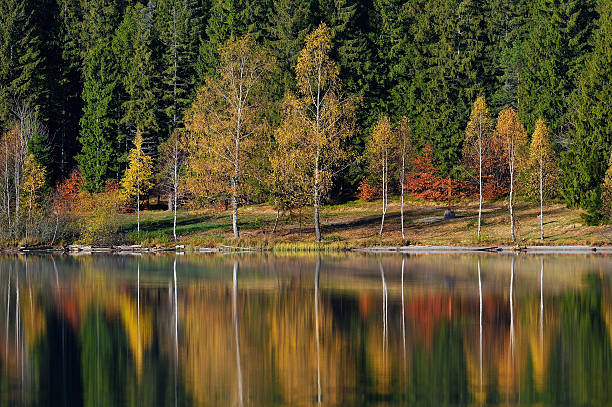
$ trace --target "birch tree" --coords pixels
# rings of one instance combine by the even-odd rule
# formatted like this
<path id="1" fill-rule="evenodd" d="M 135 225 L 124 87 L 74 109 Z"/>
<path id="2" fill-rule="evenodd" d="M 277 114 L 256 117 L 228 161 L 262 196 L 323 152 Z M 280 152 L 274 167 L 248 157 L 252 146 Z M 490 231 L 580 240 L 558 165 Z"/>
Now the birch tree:
<path id="1" fill-rule="evenodd" d="M 400 170 L 399 174 L 400 184 L 401 204 L 400 208 L 401 230 L 402 239 L 405 240 L 404 223 L 404 198 L 405 188 L 406 170 L 408 165 L 412 160 L 415 154 L 415 149 L 412 131 L 407 118 L 405 116 L 400 119 L 396 130 L 397 134 L 398 152 Z"/>
<path id="2" fill-rule="evenodd" d="M 177 219 L 177 213 L 179 198 L 181 194 L 181 187 L 183 175 L 184 153 L 184 139 L 182 131 L 175 131 L 166 142 L 160 146 L 160 170 L 161 182 L 168 194 L 169 210 L 173 210 L 173 235 L 175 242 L 177 239 L 176 229 Z"/>
<path id="3" fill-rule="evenodd" d="M 341 89 L 337 66 L 331 58 L 331 32 L 324 23 L 307 36 L 305 46 L 300 53 L 296 69 L 298 95 L 289 106 L 295 111 L 286 118 L 301 118 L 307 130 L 301 135 L 305 138 L 300 140 L 302 156 L 306 156 L 310 159 L 305 160 L 312 186 L 312 202 L 314 209 L 314 222 L 316 241 L 322 241 L 319 211 L 322 198 L 328 189 L 332 179 L 340 165 L 349 157 L 342 143 L 354 133 L 354 110 L 350 99 L 343 100 L 340 93 Z"/>
<path id="4" fill-rule="evenodd" d="M 46 169 L 37 162 L 33 154 L 29 154 L 25 160 L 19 197 L 22 207 L 27 208 L 27 216 L 25 226 L 25 232 L 26 246 L 28 239 L 33 215 L 39 214 L 43 190 L 46 182 Z"/>
<path id="5" fill-rule="evenodd" d="M 558 178 L 558 169 L 555 162 L 555 156 L 551 144 L 549 131 L 543 119 L 538 119 L 532 137 L 529 154 L 529 167 L 532 190 L 537 188 L 539 199 L 540 213 L 539 217 L 540 231 L 540 239 L 544 241 L 543 212 L 543 206 L 544 198 L 550 196 Z"/>
<path id="6" fill-rule="evenodd" d="M 464 144 L 463 155 L 467 165 L 478 169 L 479 199 L 478 224 L 477 235 L 479 241 L 481 237 L 481 225 L 483 197 L 483 170 L 489 154 L 490 141 L 493 131 L 493 125 L 485 100 L 483 96 L 479 96 L 474 103 L 468 124 L 467 125 Z"/>
<path id="7" fill-rule="evenodd" d="M 526 152 L 527 138 L 525 130 L 515 110 L 509 106 L 499 113 L 495 134 L 503 148 L 507 162 L 510 177 L 509 184 L 509 201 L 510 229 L 512 241 L 516 242 L 514 207 L 514 197 L 516 190 L 516 176 Z"/>
<path id="8" fill-rule="evenodd" d="M 370 162 L 371 172 L 378 175 L 381 179 L 382 183 L 382 210 L 381 223 L 379 235 L 382 236 L 388 203 L 389 175 L 389 163 L 394 161 L 392 155 L 394 154 L 396 145 L 390 121 L 388 116 L 380 116 L 374 127 L 371 138 L 368 143 L 367 150 Z"/>
<path id="9" fill-rule="evenodd" d="M 137 231 L 140 232 L 140 196 L 147 193 L 153 185 L 152 179 L 153 177 L 153 163 L 152 158 L 143 152 L 143 139 L 142 134 L 138 132 L 134 140 L 134 147 L 130 152 L 128 158 L 128 167 L 121 182 L 127 196 L 136 198 L 137 220 Z"/>
<path id="10" fill-rule="evenodd" d="M 190 188 L 192 192 L 214 199 L 230 199 L 232 210 L 232 225 L 234 237 L 239 239 L 238 218 L 238 208 L 245 191 L 240 182 L 251 173 L 250 160 L 258 147 L 257 139 L 264 132 L 263 108 L 265 97 L 262 87 L 264 81 L 274 64 L 273 59 L 261 48 L 256 44 L 250 34 L 237 39 L 231 38 L 220 48 L 219 77 L 207 77 L 185 119 L 188 139 L 189 156 L 187 166 Z"/>

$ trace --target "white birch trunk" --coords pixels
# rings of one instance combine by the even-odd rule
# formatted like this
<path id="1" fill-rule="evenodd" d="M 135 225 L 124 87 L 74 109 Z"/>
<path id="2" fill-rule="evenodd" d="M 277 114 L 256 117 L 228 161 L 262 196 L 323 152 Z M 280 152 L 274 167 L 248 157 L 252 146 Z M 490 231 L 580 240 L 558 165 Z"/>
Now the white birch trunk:
<path id="1" fill-rule="evenodd" d="M 541 241 L 544 241 L 543 217 L 543 160 L 541 156 L 540 158 L 539 179 L 539 183 L 540 205 L 540 237 Z"/>
<path id="2" fill-rule="evenodd" d="M 400 209 L 401 227 L 401 232 L 402 240 L 405 240 L 404 223 L 404 189 L 405 167 L 405 141 L 404 143 L 404 149 L 402 152 L 402 159 L 400 180 L 401 194 L 401 205 Z"/>
<path id="3" fill-rule="evenodd" d="M 479 152 L 479 202 L 478 223 L 477 239 L 480 241 L 481 236 L 481 228 L 482 206 L 483 196 L 482 191 L 483 187 L 482 182 L 482 163 L 483 159 L 482 142 L 482 117 L 480 117 L 479 130 L 479 135 L 478 139 L 479 147 L 478 146 Z"/>

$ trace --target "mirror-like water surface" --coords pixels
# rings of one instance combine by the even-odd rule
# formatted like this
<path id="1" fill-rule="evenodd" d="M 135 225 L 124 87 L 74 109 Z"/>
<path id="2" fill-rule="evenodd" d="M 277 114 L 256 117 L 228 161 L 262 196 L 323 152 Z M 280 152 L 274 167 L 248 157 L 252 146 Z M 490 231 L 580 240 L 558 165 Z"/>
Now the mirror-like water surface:
<path id="1" fill-rule="evenodd" d="M 485 405 L 610 405 L 612 397 L 612 257 L 574 256 L 421 255 L 416 257 L 351 255 L 321 256 L 166 256 L 0 256 L 0 404 L 81 406 L 164 405 L 242 406 Z"/>

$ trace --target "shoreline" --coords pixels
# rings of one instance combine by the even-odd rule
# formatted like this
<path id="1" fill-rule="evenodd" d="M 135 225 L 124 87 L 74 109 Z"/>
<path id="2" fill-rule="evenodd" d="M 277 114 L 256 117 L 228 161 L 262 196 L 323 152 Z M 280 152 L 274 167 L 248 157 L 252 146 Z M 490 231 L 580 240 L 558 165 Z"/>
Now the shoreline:
<path id="1" fill-rule="evenodd" d="M 18 254 L 65 254 L 74 255 L 97 254 L 155 254 L 168 253 L 191 254 L 222 253 L 226 254 L 255 253 L 300 253 L 345 252 L 375 254 L 497 254 L 566 255 L 574 254 L 583 255 L 589 254 L 606 255 L 612 255 L 612 246 L 568 245 L 515 246 L 503 245 L 484 246 L 422 245 L 396 246 L 378 246 L 345 248 L 327 247 L 321 245 L 315 249 L 311 246 L 303 249 L 299 246 L 278 248 L 273 247 L 260 248 L 222 245 L 218 247 L 210 247 L 188 246 L 182 245 L 145 247 L 138 245 L 99 247 L 91 246 L 69 245 L 71 246 L 41 246 L 5 248 L 0 248 L 0 252 Z"/>

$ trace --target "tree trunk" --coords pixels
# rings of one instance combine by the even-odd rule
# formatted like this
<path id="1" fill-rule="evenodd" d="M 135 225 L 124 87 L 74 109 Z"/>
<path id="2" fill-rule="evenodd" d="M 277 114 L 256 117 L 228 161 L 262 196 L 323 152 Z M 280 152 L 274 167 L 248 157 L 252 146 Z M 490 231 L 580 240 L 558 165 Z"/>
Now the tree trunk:
<path id="1" fill-rule="evenodd" d="M 402 159 L 401 178 L 400 182 L 401 192 L 401 205 L 400 209 L 401 225 L 401 232 L 402 240 L 405 240 L 404 225 L 404 189 L 405 167 L 405 152 L 403 152 L 402 155 Z"/>
<path id="2" fill-rule="evenodd" d="M 140 198 L 139 187 L 138 185 L 137 196 L 137 230 L 139 236 L 140 228 Z"/>
<path id="3" fill-rule="evenodd" d="M 382 236 L 387 206 L 386 202 L 387 196 L 387 178 L 386 155 L 386 151 L 382 160 L 382 182 L 383 186 L 382 197 L 382 211 L 381 224 L 380 228 L 379 235 Z"/>
<path id="4" fill-rule="evenodd" d="M 319 170 L 318 166 L 319 158 L 317 153 L 315 169 L 314 192 L 314 215 L 315 233 L 316 241 L 320 243 L 322 239 L 321 235 L 319 213 L 319 202 L 320 198 L 319 183 L 318 179 L 319 177 Z"/>
<path id="5" fill-rule="evenodd" d="M 480 242 L 481 236 L 481 227 L 482 207 L 482 203 L 483 199 L 482 188 L 483 187 L 482 182 L 482 141 L 480 136 L 479 139 L 479 203 L 478 222 L 478 226 L 477 237 Z"/>
<path id="6" fill-rule="evenodd" d="M 277 207 L 277 211 L 275 220 L 272 232 L 272 234 L 275 234 L 276 232 L 277 227 L 279 218 L 280 211 L 280 207 Z"/>
<path id="7" fill-rule="evenodd" d="M 516 242 L 514 219 L 513 208 L 513 189 L 514 185 L 513 180 L 514 176 L 514 172 L 513 168 L 511 168 L 510 173 L 510 182 L 509 203 L 510 225 L 511 233 L 511 237 L 513 242 Z"/>
<path id="8" fill-rule="evenodd" d="M 176 227 L 177 221 L 177 196 L 176 185 L 175 187 L 174 195 L 173 212 L 173 232 L 174 240 L 177 241 Z"/>
<path id="9" fill-rule="evenodd" d="M 232 206 L 232 224 L 234 236 L 235 240 L 239 238 L 239 232 L 237 223 L 238 213 L 237 195 L 236 188 L 236 182 L 234 177 L 232 181 L 233 186 L 233 190 L 231 202 Z"/>
<path id="10" fill-rule="evenodd" d="M 239 139 L 240 138 L 236 137 L 235 145 L 236 151 L 235 149 L 234 168 L 234 173 L 232 179 L 232 196 L 231 200 L 232 208 L 232 223 L 234 238 L 237 239 L 240 237 L 237 221 L 238 217 L 238 204 L 237 200 L 238 190 L 238 171 L 239 163 L 238 159 L 239 155 Z"/>
<path id="11" fill-rule="evenodd" d="M 543 166 L 542 157 L 540 160 L 539 185 L 540 201 L 540 223 L 541 241 L 544 241 L 543 219 Z"/>

